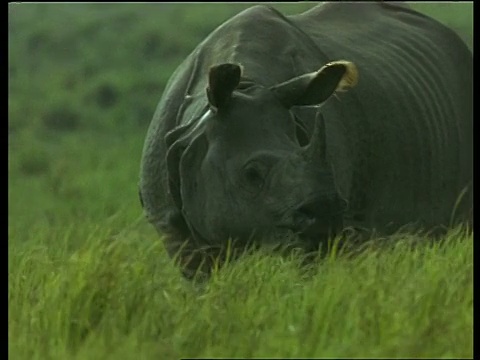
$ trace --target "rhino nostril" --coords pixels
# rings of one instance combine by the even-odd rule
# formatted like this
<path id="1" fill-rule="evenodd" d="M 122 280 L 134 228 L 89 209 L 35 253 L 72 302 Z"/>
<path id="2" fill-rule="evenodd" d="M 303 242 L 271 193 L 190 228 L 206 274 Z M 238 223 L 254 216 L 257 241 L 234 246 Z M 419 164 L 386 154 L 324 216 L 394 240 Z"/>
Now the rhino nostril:
<path id="1" fill-rule="evenodd" d="M 297 217 L 305 219 L 315 219 L 318 215 L 318 210 L 316 204 L 314 204 L 310 203 L 310 204 L 303 205 L 298 208 L 296 212 Z"/>
<path id="2" fill-rule="evenodd" d="M 296 227 L 300 229 L 306 228 L 314 224 L 319 216 L 318 204 L 316 203 L 310 203 L 304 204 L 297 208 L 294 214 L 294 222 Z"/>

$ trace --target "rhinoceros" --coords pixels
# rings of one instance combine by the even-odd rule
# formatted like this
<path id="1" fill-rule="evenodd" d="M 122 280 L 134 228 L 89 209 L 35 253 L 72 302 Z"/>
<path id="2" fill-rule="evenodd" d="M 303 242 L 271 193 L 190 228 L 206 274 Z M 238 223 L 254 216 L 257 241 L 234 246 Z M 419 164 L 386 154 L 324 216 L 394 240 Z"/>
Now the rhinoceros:
<path id="1" fill-rule="evenodd" d="M 187 277 L 203 264 L 207 270 L 213 264 L 207 261 L 225 247 L 230 238 L 243 246 L 249 241 L 260 243 L 272 233 L 279 242 L 290 238 L 285 234 L 295 234 L 310 250 L 347 228 L 361 228 L 389 234 L 409 224 L 412 228 L 433 229 L 472 218 L 473 55 L 456 33 L 439 22 L 402 4 L 386 2 L 354 3 L 323 3 L 301 14 L 285 16 L 271 6 L 253 6 L 224 22 L 193 50 L 172 75 L 164 91 L 147 133 L 143 151 L 139 187 L 140 199 L 147 218 L 164 238 L 168 254 L 176 259 Z"/>

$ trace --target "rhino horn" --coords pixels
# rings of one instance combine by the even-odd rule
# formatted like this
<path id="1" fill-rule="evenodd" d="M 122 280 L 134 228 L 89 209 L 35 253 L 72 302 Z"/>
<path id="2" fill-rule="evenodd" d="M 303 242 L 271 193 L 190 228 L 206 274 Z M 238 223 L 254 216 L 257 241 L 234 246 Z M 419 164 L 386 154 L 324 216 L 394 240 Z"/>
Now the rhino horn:
<path id="1" fill-rule="evenodd" d="M 322 161 L 326 161 L 326 130 L 325 123 L 324 119 L 322 115 L 319 110 L 316 116 L 313 133 L 309 145 L 305 149 L 305 155 L 307 159 L 311 159 L 315 161 L 321 160 Z"/>

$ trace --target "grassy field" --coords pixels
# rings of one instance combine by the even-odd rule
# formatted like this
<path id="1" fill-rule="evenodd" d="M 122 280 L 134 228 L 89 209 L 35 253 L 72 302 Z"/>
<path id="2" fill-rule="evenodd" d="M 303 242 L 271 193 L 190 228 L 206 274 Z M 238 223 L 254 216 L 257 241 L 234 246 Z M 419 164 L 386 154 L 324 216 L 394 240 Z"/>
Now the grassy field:
<path id="1" fill-rule="evenodd" d="M 137 196 L 138 171 L 144 136 L 160 94 L 173 70 L 203 37 L 228 17 L 245 8 L 247 4 L 224 5 L 124 4 L 9 4 L 8 241 L 9 358 L 16 359 L 176 359 L 183 357 L 418 357 L 473 358 L 473 236 L 455 228 L 440 243 L 409 247 L 414 235 L 398 236 L 395 246 L 382 250 L 369 250 L 354 258 L 334 252 L 310 268 L 301 268 L 299 257 L 282 258 L 263 252 L 251 254 L 213 274 L 212 280 L 200 286 L 184 280 L 165 253 L 161 239 L 144 219 Z M 418 4 L 412 5 L 454 28 L 472 49 L 473 3 Z M 311 7 L 310 3 L 275 5 L 280 9 L 291 13 Z"/>

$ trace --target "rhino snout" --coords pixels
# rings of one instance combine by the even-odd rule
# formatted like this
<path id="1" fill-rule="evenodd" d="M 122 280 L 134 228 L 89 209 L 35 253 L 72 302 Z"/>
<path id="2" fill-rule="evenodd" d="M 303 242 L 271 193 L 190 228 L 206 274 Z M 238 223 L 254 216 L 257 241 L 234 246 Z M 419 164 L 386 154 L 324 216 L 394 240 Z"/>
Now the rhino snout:
<path id="1" fill-rule="evenodd" d="M 303 236 L 312 237 L 323 235 L 334 234 L 341 229 L 338 228 L 342 226 L 342 216 L 347 207 L 347 202 L 337 194 L 329 194 L 315 197 L 314 198 L 304 202 L 294 210 L 292 217 L 294 230 Z"/>

